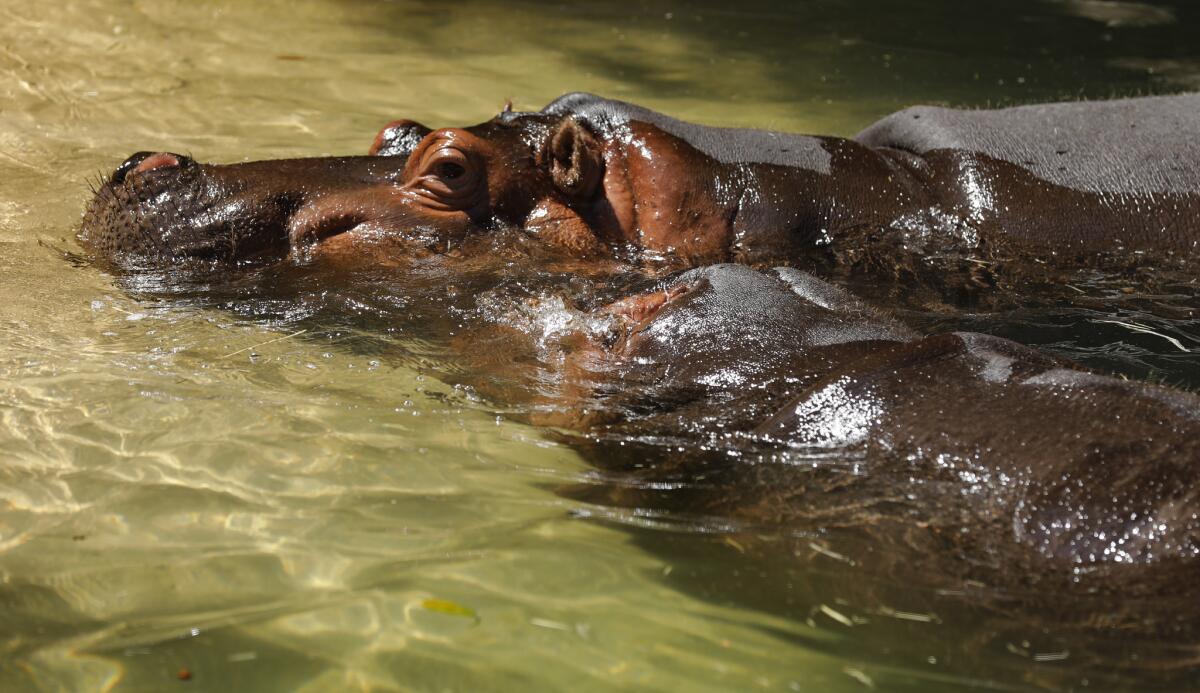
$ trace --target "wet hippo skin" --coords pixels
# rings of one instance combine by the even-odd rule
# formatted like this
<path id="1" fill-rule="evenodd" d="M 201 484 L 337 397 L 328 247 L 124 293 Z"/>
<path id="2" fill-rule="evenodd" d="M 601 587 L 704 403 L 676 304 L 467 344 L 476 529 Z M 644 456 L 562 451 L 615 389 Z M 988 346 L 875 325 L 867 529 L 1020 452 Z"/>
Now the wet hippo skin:
<path id="1" fill-rule="evenodd" d="M 536 112 L 506 111 L 477 127 L 432 129 L 411 121 L 395 121 L 380 131 L 369 156 L 213 165 L 166 153 L 134 155 L 103 184 L 86 212 L 79 238 L 101 256 L 134 264 L 164 265 L 190 258 L 309 257 L 334 253 L 349 262 L 374 262 L 421 248 L 437 252 L 469 235 L 516 229 L 567 255 L 596 258 L 614 255 L 655 263 L 701 265 L 715 262 L 827 264 L 889 276 L 921 276 L 986 285 L 1004 277 L 1045 274 L 1049 267 L 1191 267 L 1200 230 L 1200 96 L 1189 95 L 974 111 L 916 107 L 885 118 L 852 139 L 694 126 L 630 104 L 586 94 L 569 94 Z"/>
<path id="2" fill-rule="evenodd" d="M 953 484 L 969 502 L 969 524 L 994 528 L 993 546 L 1018 545 L 1047 562 L 1078 566 L 1152 564 L 1200 557 L 1200 491 L 1194 483 L 1200 458 L 1200 398 L 1179 390 L 1098 375 L 1008 340 L 975 333 L 950 333 L 920 337 L 832 285 L 789 267 L 760 272 L 739 265 L 718 265 L 687 272 L 663 291 L 627 303 L 652 302 L 649 314 L 635 313 L 637 321 L 614 347 L 629 398 L 671 403 L 663 410 L 610 425 L 626 438 L 646 435 L 729 436 L 803 454 L 820 450 L 855 456 L 870 472 Z M 786 519 L 790 501 L 738 503 Z M 785 499 L 790 484 L 771 485 Z"/>
<path id="3" fill-rule="evenodd" d="M 567 438 L 599 471 L 596 483 L 566 489 L 565 494 L 601 507 L 629 509 L 632 535 L 675 568 L 671 580 L 708 598 L 841 628 L 821 607 L 865 619 L 855 628 L 859 657 L 918 661 L 930 655 L 960 674 L 992 676 L 988 659 L 1022 667 L 1022 660 L 984 653 L 1032 640 L 1044 651 L 1070 650 L 1072 662 L 1046 677 L 1042 686 L 1073 685 L 1071 677 L 1136 670 L 1144 689 L 1153 680 L 1194 683 L 1200 615 L 1200 500 L 1195 482 L 1200 458 L 1200 398 L 1178 390 L 1098 375 L 1008 340 L 968 332 L 920 336 L 834 286 L 792 268 L 756 271 L 739 265 L 719 265 L 689 271 L 655 291 L 612 307 L 626 321 L 607 358 L 622 386 L 605 393 L 602 404 L 623 414 Z M 895 622 L 888 609 L 931 615 L 959 625 L 944 627 Z M 1175 643 L 1164 652 L 1127 655 L 1157 637 Z M 975 642 L 943 641 L 967 631 Z M 660 517 L 657 532 L 641 528 Z"/>

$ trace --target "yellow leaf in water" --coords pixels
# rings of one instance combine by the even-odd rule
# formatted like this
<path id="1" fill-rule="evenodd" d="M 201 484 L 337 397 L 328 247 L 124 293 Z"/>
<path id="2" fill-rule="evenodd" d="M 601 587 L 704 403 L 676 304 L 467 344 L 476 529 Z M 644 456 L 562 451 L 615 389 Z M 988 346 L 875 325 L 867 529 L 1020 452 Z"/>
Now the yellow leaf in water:
<path id="1" fill-rule="evenodd" d="M 477 618 L 476 612 L 470 608 L 449 600 L 430 598 L 422 601 L 421 606 L 428 610 L 450 615 L 468 618 Z"/>

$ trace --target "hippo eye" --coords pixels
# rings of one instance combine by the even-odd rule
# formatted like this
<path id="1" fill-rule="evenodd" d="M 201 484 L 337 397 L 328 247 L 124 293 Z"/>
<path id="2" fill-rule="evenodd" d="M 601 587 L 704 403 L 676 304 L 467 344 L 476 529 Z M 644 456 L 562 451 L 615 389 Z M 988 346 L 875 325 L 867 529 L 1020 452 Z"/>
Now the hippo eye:
<path id="1" fill-rule="evenodd" d="M 415 168 L 415 174 L 409 180 L 408 187 L 422 196 L 426 204 L 451 209 L 462 209 L 478 203 L 481 192 L 485 193 L 486 175 L 479 161 L 451 139 L 447 138 L 435 142 L 417 153 L 419 160 Z"/>
<path id="2" fill-rule="evenodd" d="M 473 181 L 471 161 L 465 153 L 453 147 L 443 147 L 430 152 L 425 158 L 423 169 L 423 176 L 429 186 L 439 192 L 443 190 L 457 190 L 471 185 Z"/>
<path id="3" fill-rule="evenodd" d="M 446 161 L 438 164 L 435 170 L 436 175 L 442 178 L 450 180 L 457 179 L 466 174 L 466 170 L 460 163 Z"/>

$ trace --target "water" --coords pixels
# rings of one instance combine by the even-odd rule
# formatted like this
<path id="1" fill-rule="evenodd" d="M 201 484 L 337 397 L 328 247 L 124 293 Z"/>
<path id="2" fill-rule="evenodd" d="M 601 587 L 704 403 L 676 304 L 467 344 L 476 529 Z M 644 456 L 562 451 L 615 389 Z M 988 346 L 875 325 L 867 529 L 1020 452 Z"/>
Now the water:
<path id="1" fill-rule="evenodd" d="M 592 90 L 702 122 L 848 135 L 888 112 L 917 101 L 980 105 L 1160 92 L 1200 86 L 1193 8 L 1074 0 L 997 4 L 884 2 L 853 8 L 826 1 L 791 9 L 762 2 L 597 4 L 310 2 L 67 2 L 56 4 L 0 3 L 0 601 L 0 690 L 158 690 L 183 683 L 195 690 L 515 690 L 519 689 L 788 690 L 1140 687 L 1135 681 L 1073 662 L 1070 637 L 1047 630 L 1008 633 L 967 657 L 944 644 L 979 637 L 963 614 L 928 615 L 905 604 L 823 603 L 802 614 L 742 596 L 769 567 L 741 561 L 737 540 L 673 516 L 591 503 L 563 490 L 598 484 L 593 468 L 547 431 L 514 422 L 504 399 L 463 385 L 472 366 L 421 325 L 439 307 L 469 308 L 466 291 L 444 304 L 435 292 L 330 295 L 301 275 L 272 296 L 261 277 L 209 291 L 131 285 L 69 257 L 86 183 L 137 149 L 166 149 L 216 161 L 364 152 L 381 124 L 403 115 L 432 125 L 478 123 L 511 97 L 519 108 L 536 108 L 567 90 Z M 1175 347 L 1200 345 L 1189 286 L 1173 286 L 1150 298 L 1100 284 L 1081 286 L 1079 300 L 971 312 L 916 305 L 905 316 L 924 327 L 972 327 L 1040 343 L 1109 371 L 1193 385 L 1200 383 L 1194 356 Z M 837 583 L 847 570 L 823 553 L 778 578 Z M 1171 649 L 1172 643 L 1129 643 L 1127 654 Z M 503 378 L 491 390 L 512 393 Z"/>

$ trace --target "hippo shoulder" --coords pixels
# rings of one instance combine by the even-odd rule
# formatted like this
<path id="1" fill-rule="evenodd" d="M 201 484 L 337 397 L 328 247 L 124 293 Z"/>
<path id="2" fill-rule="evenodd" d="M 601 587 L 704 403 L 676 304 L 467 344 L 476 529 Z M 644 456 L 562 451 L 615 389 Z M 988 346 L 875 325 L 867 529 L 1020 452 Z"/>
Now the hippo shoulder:
<path id="1" fill-rule="evenodd" d="M 777 267 L 767 272 L 736 264 L 719 264 L 688 271 L 679 278 L 685 281 L 704 281 L 708 288 L 705 309 L 707 315 L 721 315 L 732 329 L 757 329 L 776 323 L 796 331 L 795 344 L 818 346 L 868 341 L 905 341 L 917 338 L 917 334 L 882 311 L 859 299 L 847 291 L 803 271 L 788 267 Z"/>
<path id="2" fill-rule="evenodd" d="M 827 311 L 836 318 L 820 332 L 814 332 L 810 339 L 815 344 L 831 344 L 871 340 L 906 341 L 918 338 L 917 333 L 877 308 L 861 300 L 850 293 L 810 274 L 790 267 L 777 267 L 772 270 L 778 279 L 786 285 L 791 292 L 808 304 Z"/>
<path id="3" fill-rule="evenodd" d="M 735 363 L 744 368 L 748 361 L 788 360 L 791 353 L 813 347 L 873 341 L 905 341 L 916 337 L 912 331 L 846 292 L 806 273 L 790 268 L 761 271 L 737 264 L 718 264 L 690 270 L 678 276 L 672 283 L 690 287 L 687 295 L 673 301 L 638 335 L 645 344 L 659 343 L 663 350 L 674 352 L 685 344 L 690 356 L 683 360 L 709 359 L 720 353 L 719 366 L 725 370 Z"/>
<path id="4" fill-rule="evenodd" d="M 542 113 L 560 116 L 572 115 L 603 137 L 614 135 L 623 126 L 633 121 L 644 122 L 683 140 L 698 150 L 722 163 L 728 164 L 749 163 L 770 164 L 808 169 L 824 174 L 829 174 L 831 157 L 823 145 L 823 138 L 764 130 L 705 126 L 681 121 L 637 105 L 582 92 L 573 92 L 554 100 L 543 109 Z"/>
<path id="5" fill-rule="evenodd" d="M 957 150 L 975 152 L 1020 166 L 1055 184 L 1091 192 L 1193 192 L 1200 188 L 1200 93 L 1091 102 L 1042 104 L 991 110 L 966 110 L 921 106 L 905 109 L 876 122 L 854 138 L 864 145 L 899 149 L 922 155 L 938 150 Z"/>

